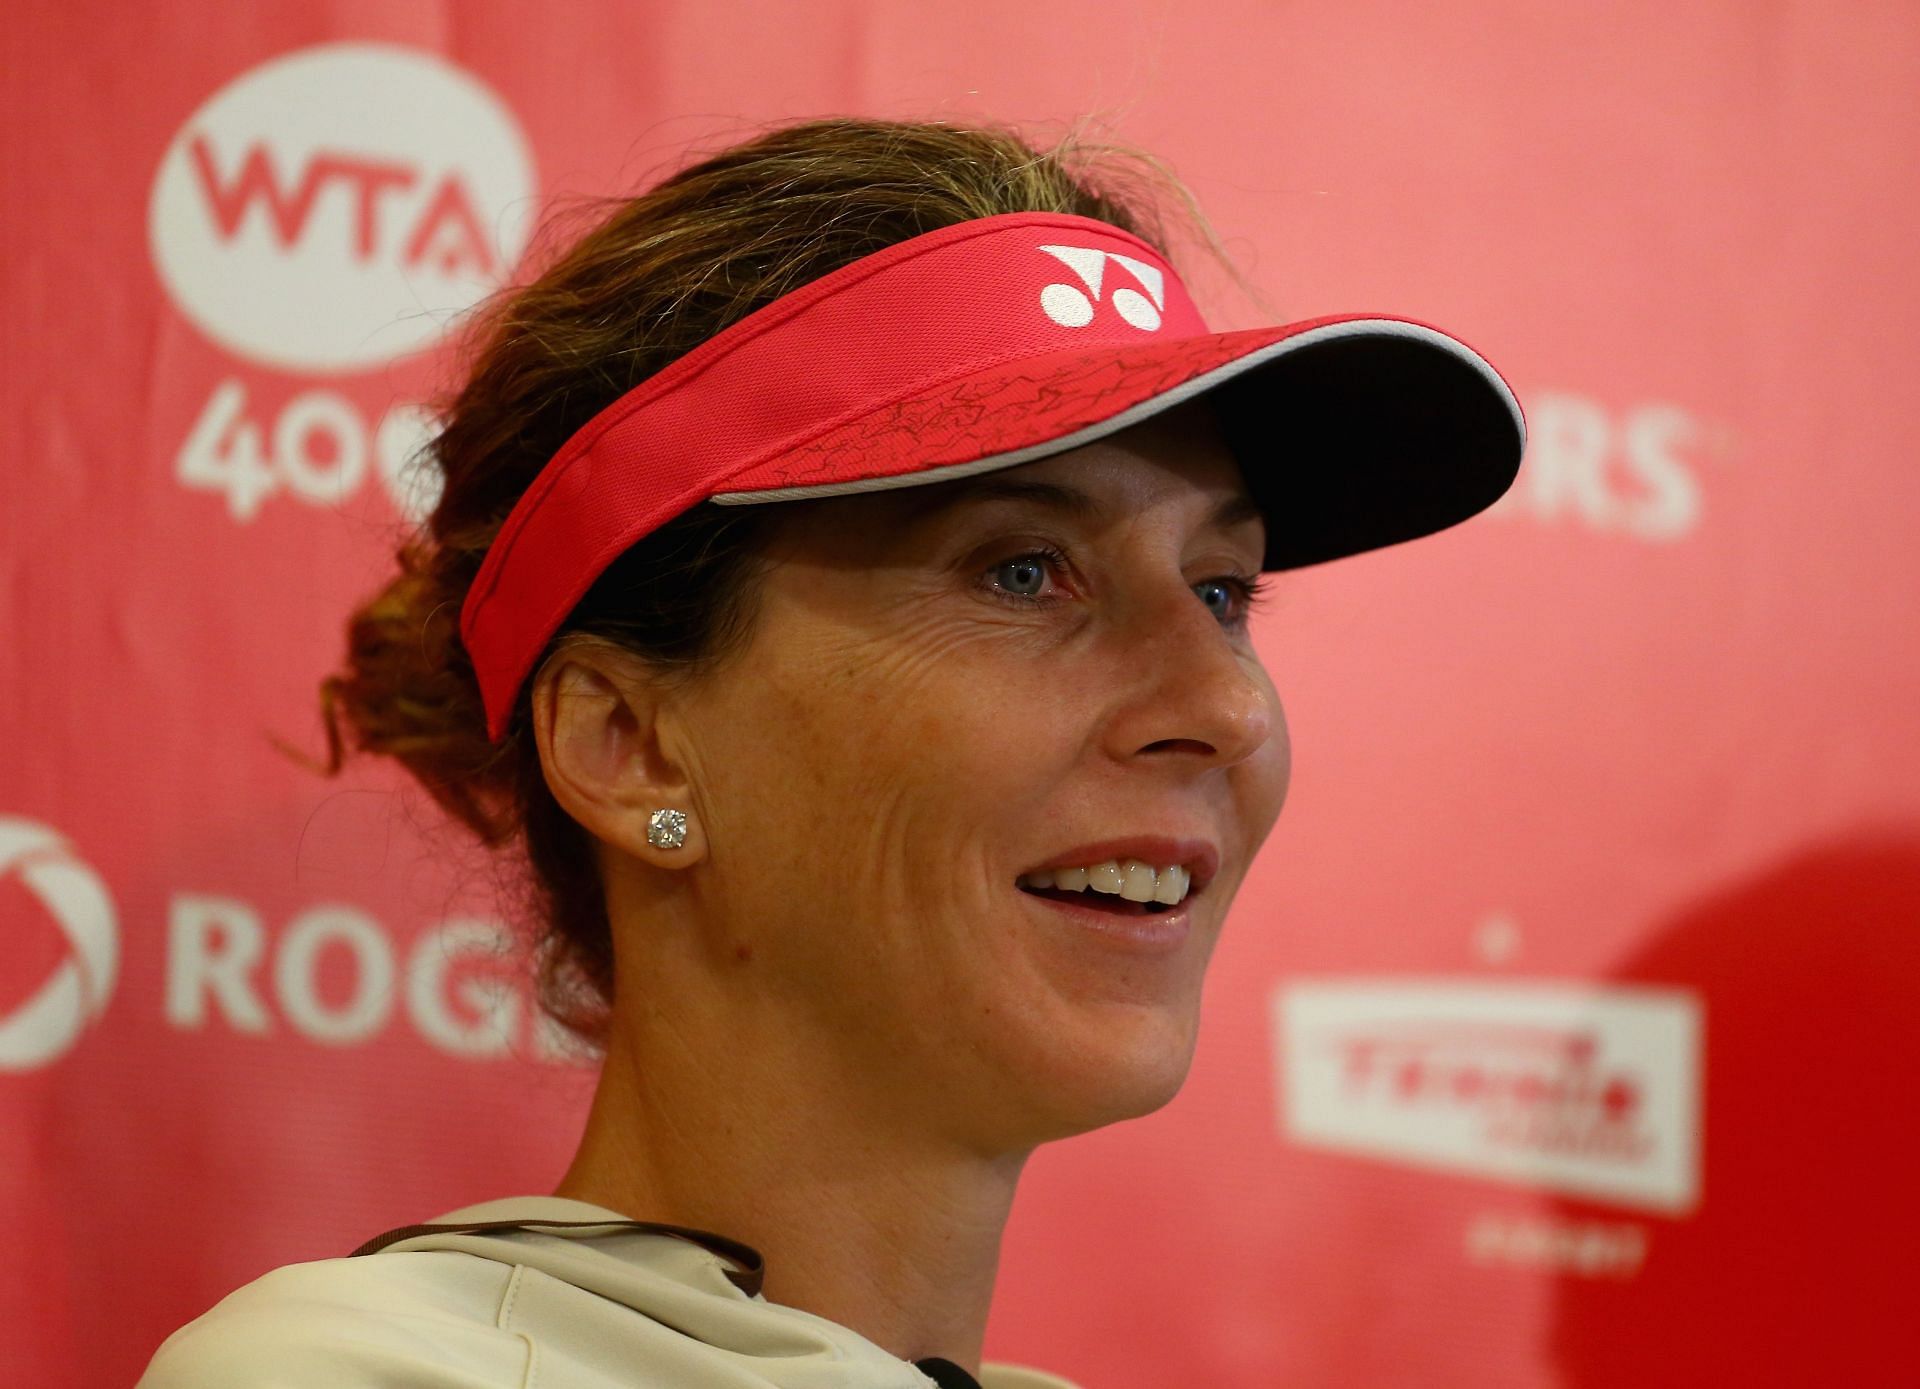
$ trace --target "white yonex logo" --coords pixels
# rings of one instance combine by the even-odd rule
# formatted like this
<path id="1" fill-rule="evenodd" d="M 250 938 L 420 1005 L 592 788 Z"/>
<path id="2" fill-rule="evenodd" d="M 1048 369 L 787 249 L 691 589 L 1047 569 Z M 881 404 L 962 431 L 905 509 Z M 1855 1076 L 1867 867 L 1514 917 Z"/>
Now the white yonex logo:
<path id="1" fill-rule="evenodd" d="M 1038 248 L 1055 256 L 1076 273 L 1086 290 L 1062 283 L 1047 284 L 1040 293 L 1040 306 L 1051 320 L 1062 327 L 1084 327 L 1094 319 L 1094 304 L 1101 299 L 1106 263 L 1110 260 L 1121 264 L 1147 292 L 1145 296 L 1130 286 L 1115 287 L 1108 301 L 1125 322 L 1144 331 L 1156 331 L 1161 325 L 1165 299 L 1164 274 L 1157 268 L 1136 258 L 1095 249 L 1062 245 L 1045 245 Z"/>
<path id="2" fill-rule="evenodd" d="M 40 1066 L 66 1052 L 89 1021 L 103 1013 L 114 987 L 119 959 L 115 907 L 98 877 L 75 857 L 64 839 L 46 826 L 23 819 L 0 817 L 0 877 L 16 869 L 23 884 L 62 931 L 67 943 L 67 955 L 30 999 L 0 1022 L 0 1070 L 24 1070 Z"/>
<path id="3" fill-rule="evenodd" d="M 216 92 L 179 128 L 157 171 L 149 207 L 149 244 L 161 280 L 179 311 L 222 347 L 245 359 L 278 368 L 314 372 L 362 370 L 432 345 L 458 314 L 496 287 L 517 261 L 524 244 L 535 186 L 530 149 L 512 112 L 477 79 L 436 55 L 386 43 L 346 42 L 311 47 L 255 67 Z"/>

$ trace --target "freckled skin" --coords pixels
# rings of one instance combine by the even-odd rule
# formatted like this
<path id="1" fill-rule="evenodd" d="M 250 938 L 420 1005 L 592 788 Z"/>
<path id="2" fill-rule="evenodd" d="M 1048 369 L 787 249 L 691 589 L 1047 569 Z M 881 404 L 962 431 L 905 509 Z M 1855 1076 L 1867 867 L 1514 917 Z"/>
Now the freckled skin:
<path id="1" fill-rule="evenodd" d="M 1222 625 L 1223 592 L 1195 587 L 1224 574 L 1258 572 L 1261 524 L 1210 530 L 1204 513 L 1245 486 L 1204 402 L 1192 402 L 1117 435 L 1004 472 L 1005 477 L 1069 483 L 1110 501 L 1114 518 L 1101 524 L 1003 500 L 939 508 L 909 524 L 936 484 L 800 504 L 776 544 L 750 648 L 672 708 L 673 751 L 683 762 L 708 854 L 676 876 L 674 913 L 737 945 L 729 1000 L 757 1036 L 804 1039 L 811 1066 L 858 1084 L 904 1123 L 931 1126 L 977 1152 L 1011 1151 L 1152 1111 L 1176 1094 L 1192 1058 L 1205 968 L 1232 898 L 1286 798 L 1291 756 L 1281 702 L 1247 635 Z M 1196 905 L 1189 945 L 1171 958 L 1132 957 L 1105 948 L 1016 890 L 1016 875 L 1080 843 L 1136 832 L 1211 837 L 1221 849 L 1221 872 Z M 657 870 L 614 864 L 610 900 L 637 917 Z M 1068 552 L 1070 573 L 1023 571 L 1005 564 L 1048 542 Z M 1022 604 L 989 591 L 1017 581 L 1055 601 Z"/>
<path id="2" fill-rule="evenodd" d="M 960 500 L 963 481 L 785 504 L 745 651 L 697 681 L 676 685 L 605 645 L 572 645 L 535 675 L 532 722 L 548 787 L 596 841 L 614 944 L 616 983 L 607 1052 L 579 1149 L 556 1193 L 643 1218 L 730 1234 L 766 1256 L 765 1298 L 844 1324 L 903 1359 L 940 1354 L 978 1374 L 1005 1223 L 1026 1158 L 1038 1144 L 1152 1111 L 1176 1094 L 1192 1057 L 1204 971 L 1231 899 L 1280 812 L 1290 772 L 1287 732 L 1277 695 L 1236 617 L 1242 600 L 1222 578 L 1255 572 L 1265 540 L 1258 520 L 1221 530 L 1205 517 L 1245 488 L 1206 402 L 1192 402 L 1104 440 L 995 474 L 998 480 L 1072 485 L 1107 508 L 1091 521 L 1009 498 Z M 1159 957 L 1120 952 L 1014 885 L 1017 876 L 1081 844 L 1133 833 L 1211 838 L 1221 849 L 1221 873 L 1192 906 L 1194 930 L 1182 949 Z M 686 844 L 671 851 L 648 843 L 647 819 L 663 803 L 688 811 Z"/>

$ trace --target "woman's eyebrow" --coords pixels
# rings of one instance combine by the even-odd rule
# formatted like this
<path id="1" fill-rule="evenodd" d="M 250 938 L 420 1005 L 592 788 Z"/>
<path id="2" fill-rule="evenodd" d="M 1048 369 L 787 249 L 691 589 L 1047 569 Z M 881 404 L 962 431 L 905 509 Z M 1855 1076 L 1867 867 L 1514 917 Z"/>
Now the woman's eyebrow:
<path id="1" fill-rule="evenodd" d="M 939 495 L 929 496 L 910 509 L 902 520 L 908 524 L 951 505 L 974 504 L 991 500 L 1011 500 L 1029 503 L 1079 518 L 1099 520 L 1107 514 L 1107 504 L 1099 498 L 1070 485 L 1033 480 L 987 477 L 953 482 L 935 489 Z M 1247 495 L 1242 493 L 1223 499 L 1206 518 L 1207 525 L 1225 530 L 1254 520 L 1264 520 L 1263 510 Z"/>

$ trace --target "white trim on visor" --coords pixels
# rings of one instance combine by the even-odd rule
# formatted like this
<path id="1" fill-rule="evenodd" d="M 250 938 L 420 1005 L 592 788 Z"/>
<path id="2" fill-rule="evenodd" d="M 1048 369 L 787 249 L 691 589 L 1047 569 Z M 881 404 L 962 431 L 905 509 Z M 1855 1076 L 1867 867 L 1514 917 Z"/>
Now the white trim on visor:
<path id="1" fill-rule="evenodd" d="M 1435 346 L 1474 369 L 1497 394 L 1510 412 L 1523 453 L 1526 440 L 1523 410 L 1505 381 L 1486 359 L 1457 339 L 1424 326 L 1391 319 L 1358 319 L 1315 328 L 1281 339 L 1192 378 L 1171 389 L 1068 434 L 979 459 L 902 473 L 829 483 L 713 494 L 709 500 L 722 505 L 754 504 L 877 491 L 947 481 L 1028 462 L 1089 443 L 1135 424 L 1259 365 L 1299 349 L 1341 338 L 1359 336 L 1411 338 Z"/>

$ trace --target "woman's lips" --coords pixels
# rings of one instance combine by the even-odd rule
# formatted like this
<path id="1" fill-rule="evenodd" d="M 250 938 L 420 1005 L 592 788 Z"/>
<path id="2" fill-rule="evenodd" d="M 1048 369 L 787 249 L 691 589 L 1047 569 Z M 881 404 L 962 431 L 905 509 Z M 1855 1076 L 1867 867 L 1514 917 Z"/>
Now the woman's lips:
<path id="1" fill-rule="evenodd" d="M 1021 891 L 1053 901 L 1083 905 L 1090 910 L 1104 911 L 1118 916 L 1137 916 L 1160 915 L 1172 910 L 1172 906 L 1155 902 L 1140 902 L 1120 896 L 1089 889 L 1079 891 L 1057 888 L 1022 887 Z"/>
<path id="2" fill-rule="evenodd" d="M 1158 912 L 1147 911 L 1147 905 L 1101 894 L 1015 888 L 1020 894 L 1036 903 L 1036 908 L 1057 922 L 1082 928 L 1104 945 L 1139 954 L 1165 954 L 1179 949 L 1190 936 L 1192 892 L 1179 904 Z M 1119 908 L 1093 905 L 1085 899 L 1094 897 L 1119 904 Z"/>

